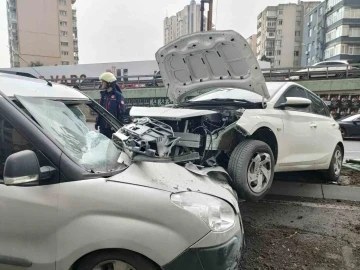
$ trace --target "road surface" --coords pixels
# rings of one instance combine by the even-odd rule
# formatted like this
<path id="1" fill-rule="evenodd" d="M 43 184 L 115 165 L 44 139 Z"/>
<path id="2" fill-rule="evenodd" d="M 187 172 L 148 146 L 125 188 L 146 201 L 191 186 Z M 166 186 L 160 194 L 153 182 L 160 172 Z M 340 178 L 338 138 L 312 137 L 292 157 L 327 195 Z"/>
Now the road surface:
<path id="1" fill-rule="evenodd" d="M 360 159 L 360 140 L 346 140 L 345 142 L 344 140 L 345 152 L 345 159 Z"/>
<path id="2" fill-rule="evenodd" d="M 351 270 L 360 269 L 360 208 L 358 204 L 333 201 L 318 200 L 302 201 L 292 201 L 280 200 L 272 198 L 258 202 L 249 202 L 239 203 L 244 223 L 245 237 L 246 244 L 239 269 L 272 269 L 277 270 L 284 269 L 314 269 L 321 270 L 338 269 Z"/>

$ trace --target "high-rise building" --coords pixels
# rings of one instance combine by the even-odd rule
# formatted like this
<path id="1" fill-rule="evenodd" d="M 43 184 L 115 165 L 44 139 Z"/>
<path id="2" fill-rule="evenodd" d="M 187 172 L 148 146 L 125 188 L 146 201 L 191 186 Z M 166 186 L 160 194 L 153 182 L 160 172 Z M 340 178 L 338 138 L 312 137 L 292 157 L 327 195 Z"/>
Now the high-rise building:
<path id="1" fill-rule="evenodd" d="M 306 14 L 304 18 L 303 33 L 303 40 L 301 66 L 310 66 L 314 64 L 323 60 L 325 47 L 325 21 L 326 5 L 326 1 L 322 1 L 318 6 L 314 7 L 311 11 Z"/>
<path id="2" fill-rule="evenodd" d="M 326 0 L 325 42 L 324 60 L 355 60 L 360 61 L 360 0 Z"/>
<path id="3" fill-rule="evenodd" d="M 255 34 L 253 35 L 251 35 L 248 39 L 247 37 L 247 41 L 248 43 L 255 55 L 257 55 L 257 35 Z"/>
<path id="4" fill-rule="evenodd" d="M 67 65 L 78 64 L 78 48 L 76 10 L 72 6 L 77 0 L 38 0 L 34 1 L 24 0 L 7 0 L 7 10 L 11 67 L 24 67 L 30 65 Z"/>
<path id="5" fill-rule="evenodd" d="M 304 29 L 302 65 L 312 65 L 320 61 L 343 60 L 347 60 L 360 61 L 360 0 L 326 0 L 309 12 L 305 17 Z"/>
<path id="6" fill-rule="evenodd" d="M 314 2 L 308 2 L 298 1 L 298 3 L 281 4 L 277 6 L 268 6 L 257 16 L 257 51 L 258 59 L 261 60 L 270 61 L 273 67 L 287 67 L 300 66 L 301 62 L 303 27 L 304 14 L 307 13 L 316 6 L 320 4 L 320 1 Z"/>
<path id="7" fill-rule="evenodd" d="M 164 45 L 176 39 L 181 36 L 192 33 L 201 31 L 201 17 L 200 4 L 197 4 L 195 0 L 191 0 L 190 4 L 186 6 L 183 10 L 179 11 L 176 15 L 169 17 L 164 18 Z M 204 30 L 208 29 L 207 28 L 207 19 L 204 15 Z"/>

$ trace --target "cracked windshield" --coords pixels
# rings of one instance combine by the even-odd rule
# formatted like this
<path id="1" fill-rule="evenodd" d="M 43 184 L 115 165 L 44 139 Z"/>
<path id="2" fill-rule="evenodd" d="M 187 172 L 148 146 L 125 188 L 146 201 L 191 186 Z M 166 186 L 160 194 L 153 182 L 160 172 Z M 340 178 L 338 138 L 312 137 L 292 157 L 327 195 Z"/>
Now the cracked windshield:
<path id="1" fill-rule="evenodd" d="M 0 270 L 20 269 L 45 270 L 181 270 L 295 269 L 360 270 L 360 0 L 154 0 L 105 0 L 0 0 L 0 217 Z"/>

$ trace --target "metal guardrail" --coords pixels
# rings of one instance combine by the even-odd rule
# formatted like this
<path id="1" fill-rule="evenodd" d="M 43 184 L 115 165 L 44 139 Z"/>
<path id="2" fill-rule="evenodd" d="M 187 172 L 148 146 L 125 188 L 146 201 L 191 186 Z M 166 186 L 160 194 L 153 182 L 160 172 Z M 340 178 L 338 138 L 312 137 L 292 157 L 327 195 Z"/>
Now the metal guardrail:
<path id="1" fill-rule="evenodd" d="M 284 68 L 278 68 L 262 69 L 266 81 L 302 80 L 330 79 L 360 78 L 360 64 L 354 64 L 350 65 L 336 65 L 323 67 L 311 66 L 295 68 L 294 67 Z M 163 87 L 163 82 L 161 76 L 152 74 L 153 75 L 139 75 L 119 76 L 117 77 L 119 86 L 124 89 L 131 88 L 140 88 Z M 97 77 L 87 77 L 85 78 L 60 78 L 56 80 L 49 79 L 50 81 L 57 82 L 83 90 L 93 90 L 100 87 L 101 83 Z"/>

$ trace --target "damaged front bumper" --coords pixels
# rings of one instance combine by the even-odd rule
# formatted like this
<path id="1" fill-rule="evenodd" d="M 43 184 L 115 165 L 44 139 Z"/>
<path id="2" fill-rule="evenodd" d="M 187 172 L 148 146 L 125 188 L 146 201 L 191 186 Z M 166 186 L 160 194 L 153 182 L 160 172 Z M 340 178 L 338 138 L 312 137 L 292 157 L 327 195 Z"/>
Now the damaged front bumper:
<path id="1" fill-rule="evenodd" d="M 238 265 L 241 257 L 241 253 L 244 245 L 244 235 L 240 229 L 231 239 L 224 243 L 213 247 L 191 248 L 186 251 L 174 260 L 168 264 L 162 267 L 165 270 L 185 270 L 183 269 L 192 270 L 234 270 L 238 269 Z"/>
<path id="2" fill-rule="evenodd" d="M 199 153 L 197 152 L 176 153 L 175 146 L 200 146 L 200 135 L 190 134 L 183 136 L 174 132 L 171 126 L 159 121 L 145 117 L 133 120 L 134 122 L 123 127 L 113 135 L 113 140 L 116 145 L 129 156 L 132 161 L 137 162 L 172 162 L 176 163 L 185 162 L 201 159 Z"/>

